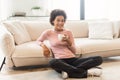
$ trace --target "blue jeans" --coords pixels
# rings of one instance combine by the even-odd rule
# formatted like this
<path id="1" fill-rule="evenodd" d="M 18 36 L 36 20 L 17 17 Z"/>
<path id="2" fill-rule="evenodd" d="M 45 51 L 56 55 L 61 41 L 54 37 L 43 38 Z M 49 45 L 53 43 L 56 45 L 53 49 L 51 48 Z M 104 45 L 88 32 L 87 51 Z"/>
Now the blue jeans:
<path id="1" fill-rule="evenodd" d="M 86 78 L 87 76 L 87 70 L 91 68 L 95 67 L 99 65 L 103 62 L 102 57 L 98 56 L 93 56 L 95 57 L 81 58 L 75 58 L 77 57 L 72 58 L 60 59 L 54 59 L 50 60 L 49 64 L 51 68 L 52 68 L 58 72 L 61 73 L 61 71 L 63 71 L 67 72 L 69 77 L 72 78 Z"/>

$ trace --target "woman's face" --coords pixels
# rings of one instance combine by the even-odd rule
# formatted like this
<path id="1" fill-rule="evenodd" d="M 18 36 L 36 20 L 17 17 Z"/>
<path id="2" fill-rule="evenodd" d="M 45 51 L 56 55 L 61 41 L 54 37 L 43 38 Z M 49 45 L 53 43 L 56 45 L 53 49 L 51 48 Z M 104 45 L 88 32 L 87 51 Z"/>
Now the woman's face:
<path id="1" fill-rule="evenodd" d="M 57 16 L 53 22 L 54 24 L 54 29 L 57 31 L 62 31 L 63 30 L 65 21 L 63 16 Z"/>

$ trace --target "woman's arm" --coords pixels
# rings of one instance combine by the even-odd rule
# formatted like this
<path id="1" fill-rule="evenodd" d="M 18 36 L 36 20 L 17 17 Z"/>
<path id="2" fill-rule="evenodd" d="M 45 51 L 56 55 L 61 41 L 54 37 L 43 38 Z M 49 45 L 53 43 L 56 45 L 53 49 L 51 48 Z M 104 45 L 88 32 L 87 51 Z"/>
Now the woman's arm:
<path id="1" fill-rule="evenodd" d="M 64 36 L 63 41 L 66 41 L 68 44 L 68 48 L 75 54 L 76 53 L 76 49 L 74 41 L 74 38 L 72 32 L 69 31 L 69 35 L 65 35 L 65 38 Z"/>
<path id="2" fill-rule="evenodd" d="M 46 57 L 50 57 L 50 51 L 47 46 L 43 43 L 45 39 L 46 41 L 47 39 L 47 31 L 44 31 L 37 40 L 37 42 L 43 49 L 43 55 Z"/>

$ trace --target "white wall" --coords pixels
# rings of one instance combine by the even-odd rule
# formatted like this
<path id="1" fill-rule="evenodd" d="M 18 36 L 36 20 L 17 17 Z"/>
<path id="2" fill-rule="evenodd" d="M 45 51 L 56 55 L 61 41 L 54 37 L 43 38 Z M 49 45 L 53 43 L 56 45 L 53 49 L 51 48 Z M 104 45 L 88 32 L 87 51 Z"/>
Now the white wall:
<path id="1" fill-rule="evenodd" d="M 42 7 L 42 11 L 45 15 L 47 10 L 46 3 L 47 0 L 0 0 L 0 15 L 1 13 L 0 17 L 2 20 L 10 16 L 13 16 L 11 15 L 15 12 L 26 12 L 28 16 L 29 15 L 32 15 L 31 8 L 34 6 L 41 6 Z"/>
<path id="2" fill-rule="evenodd" d="M 85 0 L 85 19 L 105 19 L 116 20 L 120 20 L 120 0 Z"/>
<path id="3" fill-rule="evenodd" d="M 10 15 L 11 9 L 11 1 L 9 0 L 0 0 L 0 20 L 4 20 L 5 19 Z"/>
<path id="4" fill-rule="evenodd" d="M 64 9 L 67 14 L 68 18 L 68 20 L 79 20 L 80 18 L 80 0 L 0 0 L 0 20 L 3 20 L 10 16 L 12 16 L 12 13 L 17 12 L 26 12 L 28 16 L 29 15 L 32 15 L 31 10 L 32 7 L 35 6 L 41 6 L 43 9 L 43 13 L 48 15 L 50 11 L 57 8 Z M 120 0 L 85 0 L 85 19 L 101 19 L 105 18 L 112 19 L 120 19 Z"/>
<path id="5" fill-rule="evenodd" d="M 49 8 L 50 11 L 54 9 L 61 9 L 65 10 L 66 14 L 67 14 L 68 20 L 80 20 L 80 0 L 48 0 L 49 2 L 48 1 L 49 5 L 48 4 Z"/>
<path id="6" fill-rule="evenodd" d="M 85 0 L 85 19 L 100 19 L 107 18 L 108 12 L 108 8 L 106 2 L 107 4 L 106 0 Z"/>
<path id="7" fill-rule="evenodd" d="M 108 14 L 109 12 L 108 17 L 108 18 L 114 20 L 120 20 L 120 0 L 106 0 L 109 2 L 108 5 Z"/>
<path id="8" fill-rule="evenodd" d="M 3 19 L 7 17 L 12 16 L 12 13 L 17 12 L 26 12 L 28 16 L 29 15 L 33 15 L 32 14 L 31 8 L 34 6 L 40 6 L 38 5 L 42 6 L 43 10 L 42 9 L 43 14 L 48 15 L 50 15 L 48 14 L 52 11 L 51 10 L 58 8 L 65 10 L 66 14 L 67 12 L 68 20 L 79 20 L 80 18 L 80 0 L 1 0 L 2 2 L 2 7 L 1 5 L 2 11 L 2 17 L 1 15 L 2 19 Z"/>
<path id="9" fill-rule="evenodd" d="M 32 7 L 35 6 L 41 6 L 43 11 L 45 10 L 45 4 L 46 0 L 11 0 L 12 2 L 12 8 L 13 10 L 11 11 L 16 12 L 22 11 L 20 12 L 26 12 L 28 16 L 29 15 L 32 15 L 31 10 Z"/>

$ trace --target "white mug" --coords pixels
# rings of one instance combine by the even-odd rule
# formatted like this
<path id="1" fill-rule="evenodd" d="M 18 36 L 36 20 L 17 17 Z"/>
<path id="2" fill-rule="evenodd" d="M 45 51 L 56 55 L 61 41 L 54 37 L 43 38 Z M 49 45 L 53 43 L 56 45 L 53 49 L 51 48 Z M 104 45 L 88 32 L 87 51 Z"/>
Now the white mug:
<path id="1" fill-rule="evenodd" d="M 61 41 L 64 36 L 65 38 L 65 35 L 63 34 L 58 34 L 58 40 L 60 40 Z"/>

